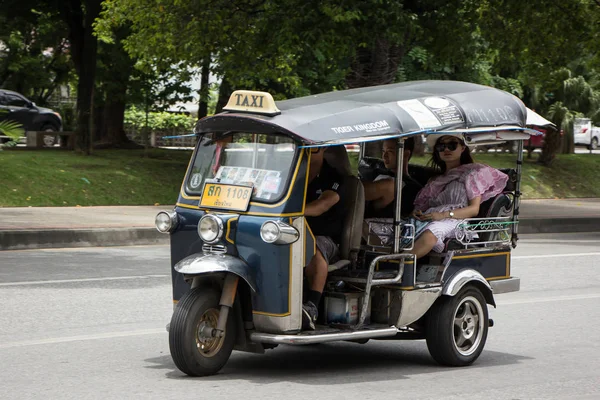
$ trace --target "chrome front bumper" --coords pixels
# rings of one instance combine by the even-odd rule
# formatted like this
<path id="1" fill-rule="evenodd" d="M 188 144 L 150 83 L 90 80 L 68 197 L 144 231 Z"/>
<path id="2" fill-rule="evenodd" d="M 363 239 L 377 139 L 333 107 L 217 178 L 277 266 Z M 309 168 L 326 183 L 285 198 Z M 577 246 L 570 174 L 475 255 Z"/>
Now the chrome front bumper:
<path id="1" fill-rule="evenodd" d="M 520 278 L 515 277 L 511 277 L 511 278 L 499 280 L 491 281 L 489 283 L 492 289 L 492 292 L 494 295 L 499 294 L 518 291 L 520 290 Z"/>

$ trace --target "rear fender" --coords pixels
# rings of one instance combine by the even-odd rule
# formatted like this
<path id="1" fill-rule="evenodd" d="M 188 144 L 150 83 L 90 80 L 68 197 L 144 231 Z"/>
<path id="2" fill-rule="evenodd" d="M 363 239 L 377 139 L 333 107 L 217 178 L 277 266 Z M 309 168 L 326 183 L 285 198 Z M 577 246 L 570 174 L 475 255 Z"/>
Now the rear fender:
<path id="1" fill-rule="evenodd" d="M 485 298 L 487 303 L 496 307 L 491 286 L 481 274 L 475 270 L 471 269 L 464 269 L 459 271 L 447 279 L 444 283 L 442 291 L 442 295 L 455 296 L 462 288 L 468 284 L 470 284 L 480 289 Z"/>

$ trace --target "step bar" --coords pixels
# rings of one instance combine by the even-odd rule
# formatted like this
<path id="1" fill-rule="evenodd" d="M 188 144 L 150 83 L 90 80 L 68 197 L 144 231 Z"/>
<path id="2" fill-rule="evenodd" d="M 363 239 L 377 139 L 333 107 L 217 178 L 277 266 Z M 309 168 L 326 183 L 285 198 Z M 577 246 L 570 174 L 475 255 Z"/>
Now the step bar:
<path id="1" fill-rule="evenodd" d="M 262 333 L 255 332 L 250 335 L 250 339 L 254 342 L 261 343 L 279 344 L 300 345 L 323 343 L 334 341 L 357 340 L 394 336 L 400 331 L 394 326 L 391 327 L 378 329 L 366 329 L 354 331 L 345 331 L 320 334 L 289 334 L 285 335 Z"/>

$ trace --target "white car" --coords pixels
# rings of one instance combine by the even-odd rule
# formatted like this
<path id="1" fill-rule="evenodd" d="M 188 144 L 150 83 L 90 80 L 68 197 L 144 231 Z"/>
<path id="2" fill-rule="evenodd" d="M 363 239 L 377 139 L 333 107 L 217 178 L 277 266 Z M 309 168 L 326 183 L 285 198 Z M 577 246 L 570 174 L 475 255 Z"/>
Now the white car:
<path id="1" fill-rule="evenodd" d="M 582 145 L 586 146 L 589 150 L 597 150 L 600 140 L 600 127 L 593 126 L 591 120 L 588 118 L 577 118 L 574 122 L 574 145 Z"/>

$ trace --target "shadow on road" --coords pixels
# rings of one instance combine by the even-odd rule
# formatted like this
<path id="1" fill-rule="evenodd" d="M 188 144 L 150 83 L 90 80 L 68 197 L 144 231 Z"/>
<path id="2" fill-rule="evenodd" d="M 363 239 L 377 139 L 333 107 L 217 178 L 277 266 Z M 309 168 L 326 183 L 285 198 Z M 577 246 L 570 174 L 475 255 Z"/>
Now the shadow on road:
<path id="1" fill-rule="evenodd" d="M 325 344 L 302 347 L 281 346 L 262 355 L 235 352 L 220 373 L 214 376 L 199 378 L 188 377 L 176 368 L 169 355 L 144 360 L 153 364 L 146 368 L 167 369 L 166 377 L 172 379 L 199 379 L 206 381 L 244 380 L 265 384 L 284 381 L 310 385 L 331 385 L 333 379 L 336 384 L 370 382 L 408 379 L 411 375 L 444 372 L 452 373 L 458 369 L 438 365 L 430 356 L 424 342 L 417 342 L 394 345 L 372 342 L 364 345 L 345 343 Z M 512 365 L 532 358 L 524 356 L 485 350 L 479 359 L 468 369 Z"/>

